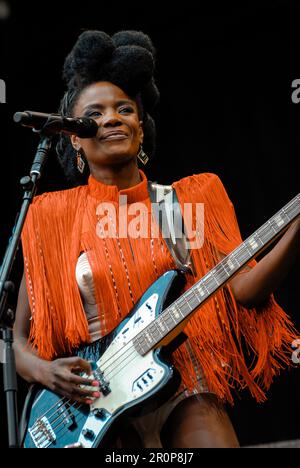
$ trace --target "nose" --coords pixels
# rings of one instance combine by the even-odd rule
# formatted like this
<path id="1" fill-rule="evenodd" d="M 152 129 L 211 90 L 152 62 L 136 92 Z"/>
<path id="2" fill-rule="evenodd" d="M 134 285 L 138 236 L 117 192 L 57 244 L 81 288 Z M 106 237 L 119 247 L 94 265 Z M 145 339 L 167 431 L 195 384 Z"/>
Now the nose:
<path id="1" fill-rule="evenodd" d="M 122 125 L 122 121 L 120 119 L 119 115 L 113 110 L 105 112 L 105 113 L 102 118 L 102 125 L 104 128 L 111 127 L 116 127 Z"/>

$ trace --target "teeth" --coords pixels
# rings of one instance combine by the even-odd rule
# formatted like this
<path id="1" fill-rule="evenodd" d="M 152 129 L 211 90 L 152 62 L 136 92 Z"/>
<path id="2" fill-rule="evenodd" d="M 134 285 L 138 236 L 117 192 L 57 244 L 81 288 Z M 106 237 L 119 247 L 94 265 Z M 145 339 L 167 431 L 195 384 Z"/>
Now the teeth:
<path id="1" fill-rule="evenodd" d="M 107 139 L 123 138 L 126 137 L 125 135 L 121 134 L 111 134 L 113 135 L 109 135 L 103 138 L 104 140 Z"/>

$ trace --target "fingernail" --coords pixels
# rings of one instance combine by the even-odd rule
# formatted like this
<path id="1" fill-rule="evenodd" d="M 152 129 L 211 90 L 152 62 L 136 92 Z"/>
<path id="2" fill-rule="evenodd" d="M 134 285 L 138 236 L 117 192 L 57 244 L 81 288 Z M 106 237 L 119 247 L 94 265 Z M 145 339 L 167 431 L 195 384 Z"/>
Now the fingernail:
<path id="1" fill-rule="evenodd" d="M 100 396 L 100 393 L 98 392 L 93 392 L 93 394 L 92 395 L 97 398 L 101 397 Z"/>
<path id="2" fill-rule="evenodd" d="M 86 404 L 90 405 L 91 404 L 93 403 L 93 400 L 86 400 Z"/>
<path id="3" fill-rule="evenodd" d="M 100 384 L 99 383 L 97 380 L 95 380 L 92 382 L 92 386 L 96 386 L 95 387 L 97 386 L 98 388 Z"/>

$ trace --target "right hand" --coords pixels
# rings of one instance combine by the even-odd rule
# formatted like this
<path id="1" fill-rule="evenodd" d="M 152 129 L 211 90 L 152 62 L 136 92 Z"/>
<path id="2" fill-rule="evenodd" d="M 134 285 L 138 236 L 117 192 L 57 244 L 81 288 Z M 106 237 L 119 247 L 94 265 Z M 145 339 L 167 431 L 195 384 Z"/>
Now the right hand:
<path id="1" fill-rule="evenodd" d="M 71 399 L 86 404 L 91 404 L 94 399 L 100 397 L 101 395 L 99 391 L 99 382 L 79 376 L 74 372 L 84 372 L 89 375 L 93 372 L 89 362 L 79 357 L 68 357 L 66 358 L 61 358 L 50 361 L 44 361 L 40 370 L 41 372 L 41 383 L 54 392 Z M 81 386 L 93 386 L 94 389 L 81 388 Z"/>

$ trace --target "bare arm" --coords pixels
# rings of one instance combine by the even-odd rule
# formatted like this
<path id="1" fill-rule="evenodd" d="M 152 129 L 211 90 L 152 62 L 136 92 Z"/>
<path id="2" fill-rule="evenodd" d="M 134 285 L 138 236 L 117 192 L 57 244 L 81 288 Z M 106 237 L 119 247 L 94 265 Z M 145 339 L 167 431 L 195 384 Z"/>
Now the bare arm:
<path id="1" fill-rule="evenodd" d="M 28 343 L 28 339 L 30 328 L 30 318 L 31 314 L 26 287 L 25 276 L 23 275 L 20 285 L 17 304 L 16 317 L 14 328 L 14 347 L 17 371 L 21 377 L 30 383 L 40 383 L 54 391 L 70 398 L 87 403 L 90 403 L 89 398 L 100 396 L 95 394 L 96 387 L 93 391 L 86 389 L 80 388 L 79 385 L 91 385 L 91 381 L 83 378 L 75 374 L 74 371 L 83 371 L 90 375 L 91 367 L 89 362 L 77 357 L 64 358 L 51 361 L 47 361 L 40 358 L 32 347 Z M 92 386 L 97 387 L 99 382 L 94 381 Z"/>
<path id="2" fill-rule="evenodd" d="M 271 251 L 266 256 L 261 259 L 253 269 L 245 270 L 240 274 L 234 277 L 230 283 L 235 299 L 242 305 L 249 308 L 261 305 L 280 284 L 286 276 L 288 272 L 294 264 L 300 251 L 300 218 L 298 217 Z"/>
<path id="3" fill-rule="evenodd" d="M 30 328 L 30 318 L 31 314 L 26 287 L 25 278 L 24 273 L 23 275 L 19 290 L 15 322 L 14 327 L 14 346 L 17 370 L 21 377 L 30 383 L 41 381 L 40 371 L 44 361 L 38 357 L 35 351 L 30 347 L 29 347 L 27 342 Z"/>

